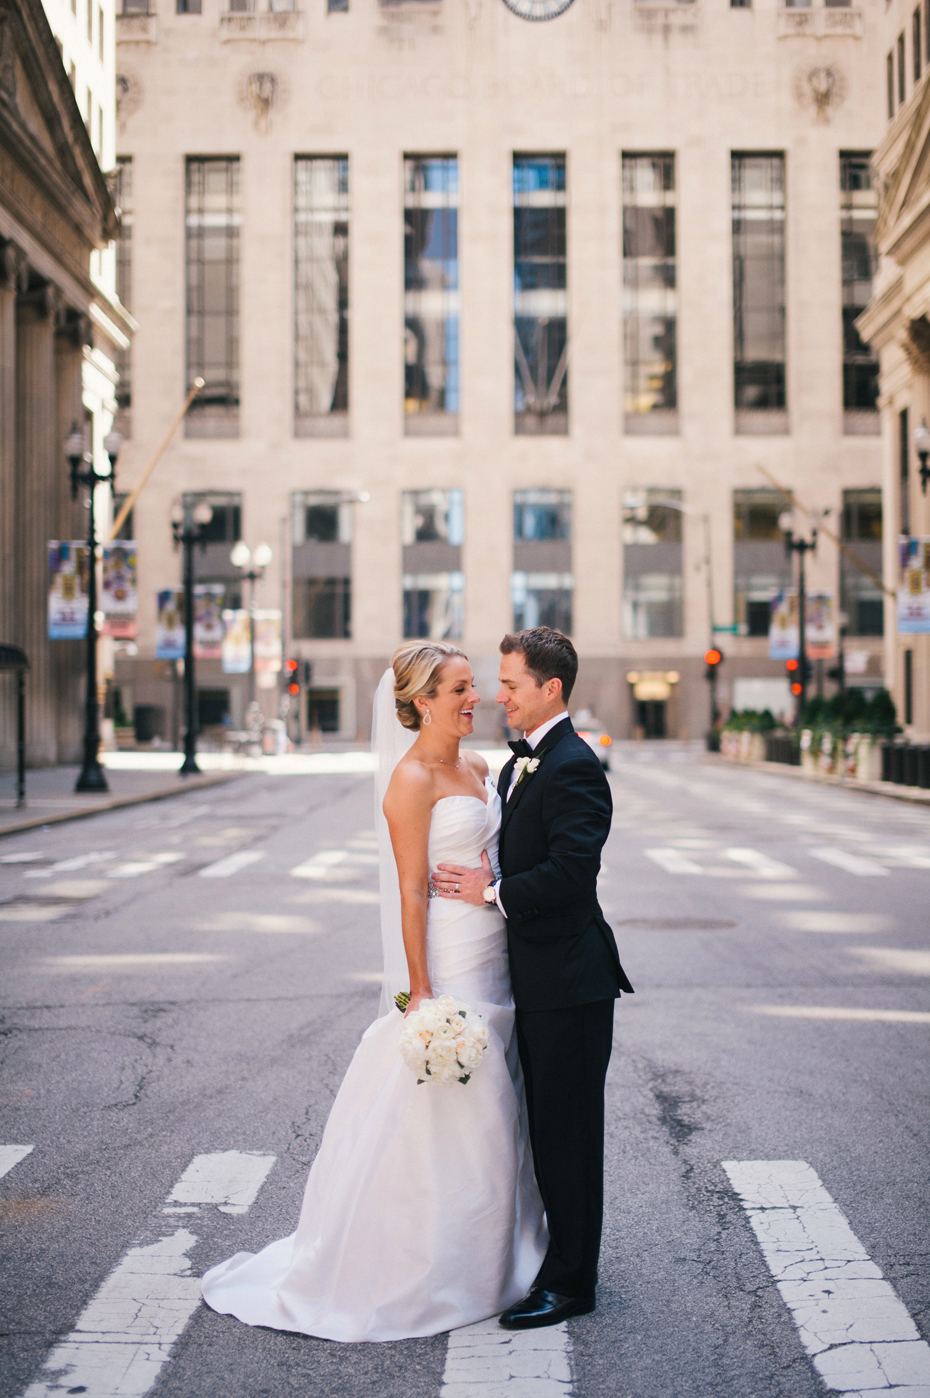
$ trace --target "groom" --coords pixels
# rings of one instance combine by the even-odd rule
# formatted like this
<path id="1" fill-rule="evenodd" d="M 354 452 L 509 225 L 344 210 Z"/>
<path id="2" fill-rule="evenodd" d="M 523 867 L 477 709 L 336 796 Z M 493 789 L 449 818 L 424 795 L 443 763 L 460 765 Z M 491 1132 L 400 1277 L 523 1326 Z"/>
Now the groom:
<path id="1" fill-rule="evenodd" d="M 503 808 L 499 853 L 502 877 L 495 881 L 485 854 L 481 870 L 441 864 L 433 882 L 456 888 L 462 901 L 496 903 L 506 918 L 519 1051 L 524 1076 L 535 1171 L 546 1212 L 551 1244 L 530 1294 L 501 1315 L 500 1324 L 511 1330 L 551 1325 L 594 1309 L 603 1208 L 604 1083 L 611 1050 L 614 1000 L 632 988 L 621 967 L 612 933 L 599 907 L 596 886 L 601 850 L 611 829 L 611 792 L 597 757 L 574 730 L 566 708 L 577 673 L 577 653 L 568 637 L 546 626 L 507 635 L 501 643 L 500 690 L 496 700 L 504 706 L 510 727 L 524 731 L 524 740 L 510 744 L 515 756 L 504 766 L 498 786 Z"/>

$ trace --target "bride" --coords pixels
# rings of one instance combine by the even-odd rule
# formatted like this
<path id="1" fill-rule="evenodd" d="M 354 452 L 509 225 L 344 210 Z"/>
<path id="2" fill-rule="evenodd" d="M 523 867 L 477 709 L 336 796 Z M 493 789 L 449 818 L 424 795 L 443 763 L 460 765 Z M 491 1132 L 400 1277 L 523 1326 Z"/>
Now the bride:
<path id="1" fill-rule="evenodd" d="M 459 749 L 461 740 L 473 732 L 473 709 L 479 700 L 467 657 L 448 642 L 412 641 L 398 649 L 376 692 L 373 745 L 380 759 L 375 801 L 380 850 L 384 970 L 381 1015 L 364 1034 L 337 1095 L 308 1182 L 296 1232 L 255 1254 L 239 1253 L 206 1273 L 201 1287 L 209 1306 L 245 1322 L 344 1342 L 387 1341 L 432 1335 L 494 1316 L 517 1301 L 532 1285 L 546 1252 L 547 1236 L 529 1146 L 517 1056 L 503 916 L 495 905 L 480 907 L 431 896 L 429 871 L 444 861 L 477 868 L 486 856 L 496 873 L 501 803 L 481 755 Z M 468 1084 L 419 1083 L 399 1052 L 401 1018 L 392 997 L 409 986 L 411 1014 L 423 1000 L 451 993 L 475 1006 L 489 1030 L 489 1048 Z"/>

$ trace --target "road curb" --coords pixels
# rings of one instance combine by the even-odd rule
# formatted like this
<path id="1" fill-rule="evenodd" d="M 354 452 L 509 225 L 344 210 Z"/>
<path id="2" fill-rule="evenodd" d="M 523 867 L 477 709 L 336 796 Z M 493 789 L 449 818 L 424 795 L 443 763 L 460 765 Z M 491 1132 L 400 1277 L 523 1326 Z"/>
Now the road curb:
<path id="1" fill-rule="evenodd" d="M 203 774 L 199 777 L 185 778 L 182 786 L 174 785 L 126 797 L 118 797 L 93 805 L 73 810 L 26 819 L 15 824 L 0 825 L 0 838 L 33 829 L 85 818 L 98 814 L 127 807 L 165 799 L 229 782 L 250 774 L 236 771 L 213 774 Z"/>
<path id="2" fill-rule="evenodd" d="M 893 783 L 881 782 L 863 782 L 826 773 L 810 773 L 797 766 L 766 761 L 746 763 L 733 762 L 718 755 L 707 755 L 711 762 L 726 763 L 728 767 L 779 775 L 787 775 L 795 779 L 855 792 L 859 792 L 918 805 L 930 805 L 930 790 L 912 787 L 903 787 Z"/>

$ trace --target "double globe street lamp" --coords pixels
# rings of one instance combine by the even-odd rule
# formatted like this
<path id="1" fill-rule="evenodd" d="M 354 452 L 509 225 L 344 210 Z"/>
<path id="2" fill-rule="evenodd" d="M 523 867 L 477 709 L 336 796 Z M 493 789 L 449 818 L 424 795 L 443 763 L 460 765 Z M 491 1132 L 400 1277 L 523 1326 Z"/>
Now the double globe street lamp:
<path id="1" fill-rule="evenodd" d="M 105 437 L 103 445 L 109 460 L 109 472 L 101 473 L 96 470 L 83 433 L 75 422 L 63 448 L 70 467 L 71 498 L 76 501 L 80 485 L 88 488 L 87 573 L 88 607 L 85 637 L 86 649 L 86 691 L 82 765 L 75 787 L 76 792 L 106 792 L 109 788 L 99 757 L 100 735 L 97 660 L 97 547 L 95 523 L 95 489 L 97 485 L 108 484 L 115 489 L 116 464 L 122 444 L 119 432 L 112 431 Z"/>
<path id="2" fill-rule="evenodd" d="M 193 550 L 198 541 L 205 548 L 204 531 L 214 517 L 212 507 L 205 501 L 194 502 L 185 497 L 173 506 L 171 515 L 172 529 L 175 545 L 181 544 L 183 551 L 185 653 L 184 659 L 185 711 L 184 761 L 178 773 L 184 776 L 200 774 L 196 760 L 196 744 L 199 727 L 195 675 L 194 638 L 195 607 Z"/>
<path id="3" fill-rule="evenodd" d="M 249 667 L 248 698 L 250 707 L 255 701 L 255 583 L 263 578 L 266 569 L 273 559 L 273 551 L 267 543 L 259 543 L 252 552 L 243 540 L 239 540 L 232 549 L 230 559 L 234 567 L 240 570 L 241 577 L 249 582 L 250 587 L 248 607 L 250 660 Z"/>

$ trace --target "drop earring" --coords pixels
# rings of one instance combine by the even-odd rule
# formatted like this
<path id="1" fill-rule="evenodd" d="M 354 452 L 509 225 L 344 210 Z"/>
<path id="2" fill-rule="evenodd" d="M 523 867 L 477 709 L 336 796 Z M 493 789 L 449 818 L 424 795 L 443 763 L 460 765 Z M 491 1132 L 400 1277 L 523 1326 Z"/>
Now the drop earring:
<path id="1" fill-rule="evenodd" d="M 431 712 L 427 709 L 423 718 L 422 721 L 423 726 L 429 726 L 431 723 Z"/>

